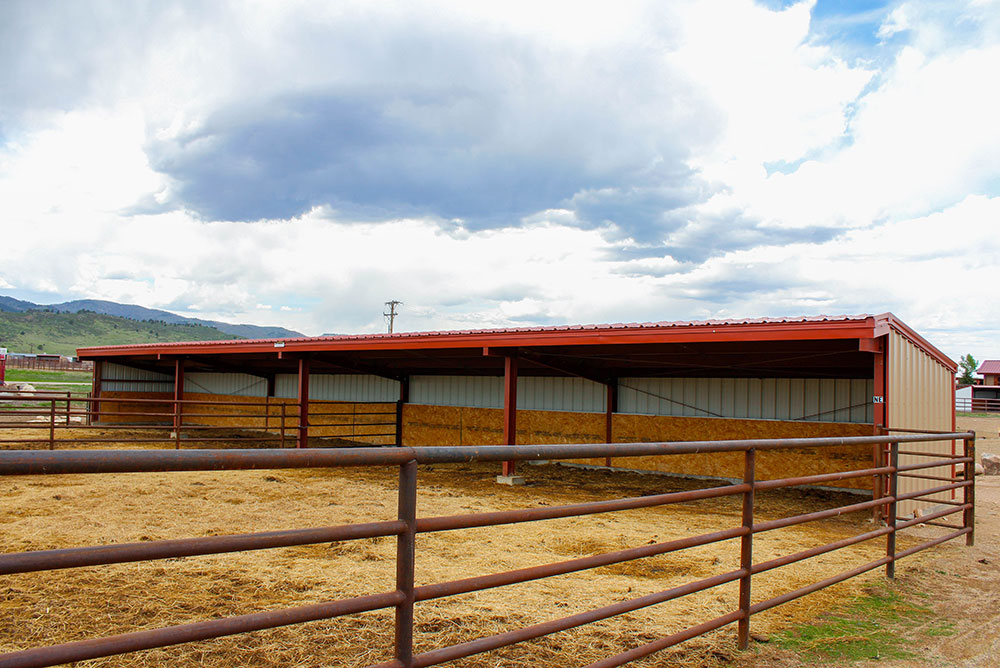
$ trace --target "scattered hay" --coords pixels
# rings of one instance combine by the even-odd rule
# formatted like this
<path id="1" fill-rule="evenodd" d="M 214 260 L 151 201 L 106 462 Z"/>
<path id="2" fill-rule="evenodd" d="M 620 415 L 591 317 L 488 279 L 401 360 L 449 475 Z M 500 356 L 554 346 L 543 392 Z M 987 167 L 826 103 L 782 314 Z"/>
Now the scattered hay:
<path id="1" fill-rule="evenodd" d="M 388 591 L 394 588 L 395 538 L 381 538 L 269 550 L 0 577 L 0 651 L 7 652 L 41 645 Z M 396 470 L 361 469 L 250 471 L 5 478 L 0 481 L 0 523 L 6 552 L 308 527 L 393 519 L 396 513 Z M 739 498 L 519 525 L 419 535 L 416 578 L 419 585 L 554 562 L 668 540 L 739 525 Z M 418 652 L 605 606 L 737 568 L 739 541 L 730 541 L 581 573 L 417 604 L 415 637 Z M 393 612 L 389 610 L 97 660 L 87 665 L 145 666 L 365 666 L 391 657 Z M 496 485 L 494 465 L 462 465 L 421 467 L 418 515 L 427 516 L 560 504 L 694 488 L 708 484 L 663 477 L 566 468 L 555 465 L 524 467 L 530 484 L 520 488 Z M 626 650 L 734 610 L 738 598 L 736 582 L 723 587 L 574 630 L 448 664 L 469 667 L 581 665 Z M 754 601 L 767 598 L 881 557 L 885 544 L 878 540 L 754 578 Z M 755 558 L 760 561 L 835 540 L 872 527 L 863 513 L 828 522 L 765 533 L 755 537 Z M 726 662 L 735 649 L 735 627 L 729 627 L 633 665 L 715 666 Z M 867 578 L 859 578 L 753 618 L 753 630 L 765 633 L 816 615 L 842 597 L 858 592 Z M 757 510 L 761 519 L 816 510 L 848 502 L 842 495 L 771 492 L 759 495 Z"/>

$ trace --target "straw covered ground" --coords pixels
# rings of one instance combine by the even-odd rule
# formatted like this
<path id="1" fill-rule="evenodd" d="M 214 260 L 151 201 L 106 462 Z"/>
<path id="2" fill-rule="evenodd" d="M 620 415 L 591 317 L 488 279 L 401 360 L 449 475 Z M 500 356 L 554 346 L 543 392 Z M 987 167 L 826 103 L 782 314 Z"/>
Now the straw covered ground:
<path id="1" fill-rule="evenodd" d="M 393 590 L 396 540 L 388 538 L 0 577 L 0 652 L 149 628 Z M 7 552 L 332 525 L 396 518 L 396 470 L 345 469 L 27 477 L 0 478 L 0 521 Z M 511 526 L 418 535 L 417 585 L 548 563 L 734 527 L 740 523 L 740 499 L 729 499 Z M 416 605 L 416 644 L 418 652 L 572 614 L 738 568 L 739 541 L 729 541 L 659 557 Z M 85 665 L 144 666 L 362 666 L 392 658 L 392 610 L 91 661 Z M 545 465 L 521 467 L 530 484 L 518 488 L 495 484 L 496 465 L 422 466 L 419 472 L 418 516 L 436 516 L 644 495 L 710 485 L 666 477 Z M 589 663 L 734 610 L 737 602 L 736 583 L 589 626 L 447 664 L 455 666 L 555 668 Z M 833 575 L 884 555 L 884 541 L 877 540 L 754 577 L 755 602 Z M 868 515 L 860 513 L 820 523 L 768 532 L 755 537 L 755 557 L 758 562 L 872 529 Z M 767 633 L 811 617 L 859 590 L 877 571 L 752 618 L 753 632 Z M 733 625 L 633 665 L 723 666 L 736 651 Z M 785 491 L 760 494 L 756 510 L 760 519 L 796 514 L 857 501 L 859 497 L 830 493 Z"/>

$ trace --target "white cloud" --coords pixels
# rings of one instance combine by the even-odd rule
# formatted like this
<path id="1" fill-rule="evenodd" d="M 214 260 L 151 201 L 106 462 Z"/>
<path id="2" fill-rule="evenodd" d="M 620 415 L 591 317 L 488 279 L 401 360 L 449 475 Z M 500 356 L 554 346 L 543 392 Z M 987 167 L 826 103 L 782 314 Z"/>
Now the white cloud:
<path id="1" fill-rule="evenodd" d="M 719 3 L 542 4 L 257 2 L 249 5 L 179 5 L 121 20 L 131 29 L 99 32 L 108 43 L 96 50 L 66 48 L 80 86 L 0 101 L 0 230 L 8 241 L 0 247 L 0 288 L 21 294 L 125 301 L 232 321 L 283 325 L 310 333 L 383 331 L 383 301 L 402 299 L 399 330 L 893 310 L 956 356 L 976 345 L 1000 347 L 983 336 L 1000 318 L 992 293 L 1000 263 L 1000 89 L 992 83 L 1000 66 L 1000 2 L 989 0 L 950 3 L 898 2 L 882 22 L 871 60 L 843 62 L 836 44 L 819 43 L 810 26 L 811 1 L 776 12 L 747 0 Z M 477 150 L 511 146 L 526 183 L 582 174 L 574 197 L 548 197 L 522 219 L 448 222 L 423 213 L 352 218 L 322 203 L 298 217 L 250 224 L 202 220 L 186 209 L 155 213 L 154 205 L 179 201 L 172 181 L 150 168 L 150 145 L 213 140 L 190 134 L 283 94 L 337 91 L 346 101 L 377 88 L 387 114 L 412 121 L 428 136 L 445 136 L 474 167 Z M 420 183 L 439 165 L 389 141 L 392 159 Z M 52 53 L 38 86 L 51 85 L 60 57 Z M 619 199 L 630 219 L 604 224 Z M 440 91 L 451 91 L 458 102 L 440 103 Z M 524 189 L 499 194 L 516 202 Z M 576 200 L 594 205 L 590 219 Z"/>

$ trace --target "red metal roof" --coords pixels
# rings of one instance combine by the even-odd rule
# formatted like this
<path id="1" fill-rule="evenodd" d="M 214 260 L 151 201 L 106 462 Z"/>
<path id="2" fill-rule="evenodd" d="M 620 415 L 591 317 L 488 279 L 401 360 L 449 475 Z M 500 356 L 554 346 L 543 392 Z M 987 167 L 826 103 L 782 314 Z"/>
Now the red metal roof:
<path id="1" fill-rule="evenodd" d="M 1000 360 L 984 360 L 977 370 L 977 373 L 982 374 L 1000 374 Z"/>
<path id="2" fill-rule="evenodd" d="M 267 339 L 249 339 L 117 345 L 78 348 L 78 354 L 88 356 L 109 352 L 128 353 L 140 351 L 172 352 L 180 348 L 243 349 L 278 344 L 289 349 L 310 349 L 314 344 L 365 343 L 402 344 L 394 347 L 414 348 L 431 341 L 444 340 L 466 341 L 471 338 L 495 339 L 502 338 L 508 340 L 508 345 L 515 345 L 526 339 L 561 339 L 568 335 L 581 341 L 608 334 L 615 338 L 630 334 L 672 333 L 678 331 L 700 331 L 721 329 L 732 332 L 765 329 L 778 333 L 780 325 L 789 325 L 798 330 L 813 330 L 818 324 L 823 329 L 855 324 L 862 325 L 874 317 L 869 315 L 842 315 L 838 316 L 810 316 L 778 318 L 715 319 L 711 320 L 543 326 L 530 327 L 408 332 Z"/>
<path id="3" fill-rule="evenodd" d="M 292 338 L 140 344 L 80 348 L 77 355 L 84 359 L 140 355 L 189 355 L 282 352 L 334 351 L 421 350 L 469 348 L 494 348 L 667 343 L 830 340 L 837 339 L 869 339 L 884 335 L 891 329 L 900 333 L 948 368 L 955 370 L 958 365 L 891 313 L 879 314 L 728 319 L 551 326 L 367 334 Z"/>

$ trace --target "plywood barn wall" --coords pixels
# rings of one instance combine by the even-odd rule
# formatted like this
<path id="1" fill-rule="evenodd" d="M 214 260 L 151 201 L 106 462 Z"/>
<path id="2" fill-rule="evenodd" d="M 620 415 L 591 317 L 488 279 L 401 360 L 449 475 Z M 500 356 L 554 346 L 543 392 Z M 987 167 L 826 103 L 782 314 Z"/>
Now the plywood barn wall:
<path id="1" fill-rule="evenodd" d="M 615 414 L 612 419 L 615 443 L 871 435 L 871 426 L 862 424 Z M 406 404 L 403 413 L 403 445 L 502 445 L 503 410 L 497 409 Z M 311 402 L 310 407 L 311 437 L 338 437 L 375 444 L 392 444 L 393 436 L 364 437 L 365 433 L 392 433 L 393 426 L 363 426 L 375 422 L 394 421 L 395 404 L 356 404 L 349 402 Z M 518 444 L 604 443 L 605 414 L 573 412 L 518 410 Z M 871 446 L 829 448 L 759 453 L 757 469 L 759 479 L 799 476 L 871 466 Z M 264 411 L 266 406 L 268 431 L 277 432 L 282 404 L 291 404 L 293 400 L 187 393 L 184 399 L 203 401 L 233 401 L 249 404 L 244 406 L 184 405 L 185 424 L 265 429 Z M 742 478 L 742 453 L 709 454 L 611 459 L 614 467 L 724 478 Z M 102 396 L 124 399 L 137 397 L 163 399 L 164 403 L 141 405 L 125 401 L 105 404 L 104 410 L 126 412 L 154 411 L 165 414 L 157 420 L 107 416 L 101 422 L 172 422 L 170 395 L 162 393 L 114 393 Z M 296 409 L 287 407 L 285 422 L 287 440 L 291 442 L 298 423 Z M 870 490 L 870 480 L 864 478 L 844 481 L 833 486 Z M 605 460 L 579 460 L 584 464 L 603 465 Z M 376 415 L 356 415 L 360 412 L 380 412 Z"/>

